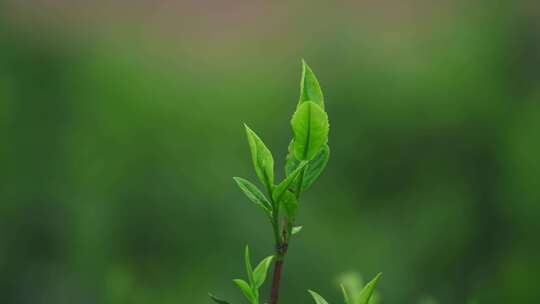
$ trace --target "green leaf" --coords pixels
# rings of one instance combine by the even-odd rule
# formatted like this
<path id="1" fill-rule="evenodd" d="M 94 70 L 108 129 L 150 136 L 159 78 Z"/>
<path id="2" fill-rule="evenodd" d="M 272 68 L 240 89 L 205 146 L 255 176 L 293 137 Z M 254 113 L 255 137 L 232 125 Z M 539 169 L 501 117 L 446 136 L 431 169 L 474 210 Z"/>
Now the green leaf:
<path id="1" fill-rule="evenodd" d="M 281 206 L 285 212 L 288 218 L 292 221 L 294 221 L 298 207 L 298 202 L 296 197 L 293 193 L 289 191 L 285 191 L 285 192 L 281 200 Z"/>
<path id="2" fill-rule="evenodd" d="M 251 265 L 251 261 L 249 248 L 246 244 L 245 250 L 245 254 L 244 259 L 245 257 L 245 262 L 246 272 L 249 280 L 250 286 L 253 286 L 253 270 Z"/>
<path id="3" fill-rule="evenodd" d="M 269 256 L 262 260 L 255 268 L 253 272 L 253 278 L 255 287 L 258 288 L 263 284 L 266 279 L 268 270 L 272 262 L 273 258 L 273 256 Z"/>
<path id="4" fill-rule="evenodd" d="M 306 168 L 303 180 L 302 186 L 302 190 L 308 189 L 318 178 L 324 170 L 328 162 L 330 151 L 329 147 L 325 144 L 317 154 L 314 159 L 311 160 Z"/>
<path id="5" fill-rule="evenodd" d="M 307 164 L 307 162 L 302 162 L 299 166 L 276 187 L 273 192 L 272 195 L 275 203 L 279 203 L 283 196 L 283 195 L 291 185 L 296 178 L 298 177 L 302 170 Z"/>
<path id="6" fill-rule="evenodd" d="M 294 144 L 293 142 L 294 156 L 300 160 L 310 160 L 314 158 L 323 146 L 327 143 L 329 128 L 328 116 L 320 106 L 310 101 L 306 101 L 299 106 L 294 114 L 291 122 L 294 134 Z"/>
<path id="7" fill-rule="evenodd" d="M 294 155 L 294 140 L 295 139 L 291 140 L 288 146 L 288 153 L 286 157 L 285 170 L 286 176 L 289 176 L 299 165 L 301 161 L 297 159 Z"/>
<path id="8" fill-rule="evenodd" d="M 312 101 L 324 109 L 324 101 L 323 94 L 318 81 L 315 75 L 311 69 L 303 59 L 302 62 L 302 73 L 300 87 L 300 97 L 299 104 L 300 104 L 306 101 Z"/>
<path id="9" fill-rule="evenodd" d="M 328 303 L 322 296 L 315 292 L 311 290 L 308 290 L 308 291 L 311 295 L 317 304 L 328 304 Z"/>
<path id="10" fill-rule="evenodd" d="M 261 182 L 265 185 L 270 189 L 273 188 L 274 178 L 274 161 L 271 153 L 262 140 L 258 137 L 256 133 L 250 129 L 247 125 L 245 125 L 246 133 L 251 153 L 252 159 L 256 174 Z"/>
<path id="11" fill-rule="evenodd" d="M 296 226 L 292 228 L 291 234 L 294 235 L 299 233 L 303 228 L 303 226 Z"/>
<path id="12" fill-rule="evenodd" d="M 350 273 L 345 273 L 341 275 L 339 279 L 347 291 L 349 296 L 350 296 L 352 304 L 356 304 L 358 295 L 359 295 L 364 285 L 362 282 L 361 278 L 357 273 L 353 272 L 348 272 Z"/>
<path id="13" fill-rule="evenodd" d="M 233 281 L 241 290 L 245 296 L 250 302 L 255 303 L 257 302 L 255 295 L 252 290 L 249 284 L 243 280 L 241 279 L 234 279 Z"/>
<path id="14" fill-rule="evenodd" d="M 220 299 L 216 297 L 210 293 L 208 294 L 211 299 L 215 302 L 219 304 L 230 304 L 230 303 L 224 300 Z"/>
<path id="15" fill-rule="evenodd" d="M 313 160 L 309 161 L 306 167 L 303 179 L 302 191 L 307 190 L 318 178 L 324 170 L 327 164 L 329 158 L 330 152 L 330 148 L 325 144 L 317 154 Z M 289 153 L 286 159 L 286 163 L 285 167 L 286 175 L 290 175 L 293 170 L 299 165 L 301 161 L 296 158 L 293 153 Z M 298 181 L 298 177 L 292 184 L 291 187 L 295 188 Z"/>
<path id="16" fill-rule="evenodd" d="M 342 284 L 340 284 L 340 285 L 343 295 L 345 302 L 345 304 L 352 304 L 349 298 L 348 292 L 347 291 L 344 285 Z"/>
<path id="17" fill-rule="evenodd" d="M 259 189 L 253 184 L 247 180 L 239 177 L 233 177 L 233 178 L 239 187 L 248 198 L 254 203 L 265 210 L 267 213 L 271 214 L 272 207 L 269 201 Z"/>
<path id="18" fill-rule="evenodd" d="M 369 302 L 372 296 L 375 289 L 376 285 L 380 278 L 382 274 L 380 273 L 376 275 L 376 277 L 366 284 L 360 293 L 358 297 L 358 301 L 357 304 L 369 304 Z"/>

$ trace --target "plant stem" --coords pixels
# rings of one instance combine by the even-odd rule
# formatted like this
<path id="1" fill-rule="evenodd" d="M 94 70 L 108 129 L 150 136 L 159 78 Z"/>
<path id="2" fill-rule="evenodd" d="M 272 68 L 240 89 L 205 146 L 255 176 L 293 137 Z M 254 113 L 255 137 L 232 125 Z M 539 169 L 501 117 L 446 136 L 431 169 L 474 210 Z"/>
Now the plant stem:
<path id="1" fill-rule="evenodd" d="M 270 297 L 269 304 L 276 304 L 278 303 L 279 291 L 281 275 L 281 273 L 283 265 L 283 260 L 279 260 L 275 262 L 274 267 L 274 271 L 273 280 L 272 284 Z"/>
<path id="2" fill-rule="evenodd" d="M 281 237 L 279 231 L 279 206 L 277 206 L 273 209 L 275 210 L 273 222 L 274 229 L 276 242 L 276 261 L 274 264 L 274 269 L 269 304 L 277 304 L 278 302 L 281 277 L 285 256 L 287 252 L 289 239 L 291 234 L 291 230 L 293 226 L 293 220 L 287 220 L 287 224 L 283 227 L 283 231 Z M 298 182 L 295 194 L 298 201 L 299 199 L 302 188 L 303 180 L 306 168 L 304 167 L 300 173 Z"/>
<path id="3" fill-rule="evenodd" d="M 276 261 L 274 264 L 274 268 L 273 279 L 271 289 L 269 304 L 277 304 L 278 302 L 280 283 L 284 260 L 287 250 L 288 244 L 284 242 L 280 242 L 276 247 Z"/>

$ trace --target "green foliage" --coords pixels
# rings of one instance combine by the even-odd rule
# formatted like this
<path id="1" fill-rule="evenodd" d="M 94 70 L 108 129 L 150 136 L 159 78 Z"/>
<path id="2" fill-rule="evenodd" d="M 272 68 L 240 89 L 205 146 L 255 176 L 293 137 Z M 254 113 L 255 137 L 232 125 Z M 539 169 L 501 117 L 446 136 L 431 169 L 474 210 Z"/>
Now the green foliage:
<path id="1" fill-rule="evenodd" d="M 303 176 L 302 191 L 307 190 L 318 178 L 324 170 L 329 159 L 330 153 L 330 149 L 328 145 L 324 145 L 315 157 L 315 158 L 308 162 L 305 172 Z M 292 146 L 293 140 L 289 147 L 289 152 L 286 159 L 285 171 L 287 176 L 291 174 L 299 165 L 302 162 L 296 158 L 292 150 Z M 295 185 L 298 181 L 298 179 L 295 179 Z"/>
<path id="2" fill-rule="evenodd" d="M 315 75 L 311 69 L 303 59 L 302 62 L 302 73 L 300 87 L 300 95 L 299 104 L 300 104 L 306 101 L 311 101 L 315 103 L 319 106 L 324 109 L 324 101 L 323 94 L 318 81 Z"/>
<path id="3" fill-rule="evenodd" d="M 328 304 L 328 303 L 322 296 L 315 292 L 311 290 L 308 290 L 308 291 L 311 295 L 317 304 Z"/>
<path id="4" fill-rule="evenodd" d="M 288 218 L 292 221 L 294 221 L 298 207 L 298 200 L 296 196 L 291 192 L 290 191 L 286 191 L 282 200 L 281 205 L 282 206 L 284 211 Z"/>
<path id="5" fill-rule="evenodd" d="M 302 27 L 303 38 L 289 32 L 256 50 L 259 60 L 253 58 L 253 35 L 267 32 L 265 26 L 236 32 L 235 39 L 216 39 L 217 47 L 191 40 L 175 51 L 150 54 L 144 44 L 150 40 L 154 51 L 164 39 L 140 39 L 125 22 L 104 23 L 110 39 L 99 39 L 78 33 L 77 27 L 59 29 L 46 21 L 59 10 L 40 7 L 40 30 L 23 34 L 30 7 L 5 7 L 0 38 L 0 133 L 7 144 L 0 154 L 2 183 L 0 221 L 2 227 L 0 292 L 3 303 L 39 303 L 45 294 L 48 303 L 61 303 L 66 293 L 54 291 L 66 284 L 73 303 L 84 303 L 88 293 L 79 291 L 80 278 L 101 277 L 102 283 L 92 286 L 92 299 L 99 303 L 203 303 L 205 285 L 221 275 L 204 271 L 211 261 L 213 271 L 234 275 L 229 266 L 236 261 L 222 247 L 249 242 L 253 257 L 261 258 L 272 253 L 273 245 L 264 234 L 267 218 L 221 177 L 238 175 L 254 183 L 271 200 L 253 173 L 242 122 L 246 121 L 271 149 L 275 160 L 275 179 L 282 179 L 281 161 L 291 135 L 287 125 L 299 99 L 300 63 L 283 67 L 293 49 L 305 49 L 308 62 L 320 81 L 331 126 L 331 159 L 327 169 L 307 192 L 302 196 L 296 222 L 305 226 L 288 250 L 302 260 L 302 268 L 286 262 L 282 304 L 306 304 L 310 295 L 294 288 L 289 275 L 300 278 L 314 273 L 333 273 L 343 268 L 343 257 L 375 271 L 362 258 L 390 262 L 394 286 L 385 293 L 383 303 L 415 303 L 416 295 L 433 293 L 441 303 L 469 303 L 457 301 L 471 295 L 482 303 L 505 302 L 538 303 L 540 288 L 535 287 L 540 269 L 540 243 L 531 231 L 540 231 L 537 176 L 540 171 L 540 84 L 536 71 L 538 67 L 538 27 L 530 27 L 539 19 L 530 9 L 530 1 L 476 1 L 421 24 L 431 29 L 400 36 L 398 45 L 379 38 L 377 27 L 359 29 L 350 22 L 364 22 L 346 12 L 351 6 L 333 6 L 331 14 L 316 9 L 329 7 L 315 4 L 284 17 L 292 30 Z M 236 304 L 243 304 L 230 275 L 212 292 Z M 455 278 L 444 271 L 465 264 L 468 287 L 453 295 Z M 153 279 L 138 279 L 151 263 L 153 277 L 160 277 L 158 287 Z M 398 260 L 393 253 L 382 249 L 374 259 L 374 248 L 399 248 L 404 251 Z M 416 268 L 433 270 L 407 274 L 412 262 Z M 323 34 L 313 21 L 326 19 Z M 332 247 L 346 247 L 350 252 L 327 252 Z M 436 263 L 432 255 L 442 244 L 453 250 L 437 251 Z M 308 254 L 314 240 L 321 252 Z M 334 258 L 318 264 L 317 258 L 329 254 Z M 334 209 L 339 220 L 324 219 Z M 324 285 L 306 286 L 322 292 Z M 520 240 L 504 242 L 516 234 Z M 157 250 L 140 250 L 148 244 Z M 337 245 L 348 238 L 349 246 Z M 35 36 L 46 32 L 47 40 Z M 247 166 L 232 166 L 240 160 Z M 262 290 L 261 303 L 268 300 Z"/>
<path id="6" fill-rule="evenodd" d="M 354 296 L 355 302 L 351 303 L 353 304 L 369 304 L 370 299 L 371 299 L 374 292 L 376 286 L 382 274 L 380 273 L 376 275 L 376 277 L 366 284 L 366 285 L 361 291 L 356 298 Z"/>
<path id="7" fill-rule="evenodd" d="M 260 261 L 258 265 L 253 269 L 251 264 L 251 260 L 250 251 L 247 245 L 245 249 L 244 259 L 245 265 L 248 281 L 241 279 L 234 279 L 233 281 L 240 289 L 246 298 L 253 304 L 259 304 L 259 288 L 262 286 L 266 279 L 268 270 L 271 264 L 274 257 L 273 256 L 269 256 Z M 215 301 L 214 297 L 210 297 Z"/>
<path id="8" fill-rule="evenodd" d="M 258 300 L 255 294 L 251 288 L 250 284 L 249 284 L 245 281 L 241 279 L 234 279 L 233 281 L 241 290 L 246 298 L 253 304 L 258 304 Z"/>
<path id="9" fill-rule="evenodd" d="M 377 283 L 382 275 L 383 274 L 379 273 L 367 284 L 362 288 L 358 285 L 360 281 L 354 278 L 353 282 L 341 283 L 341 288 L 344 299 L 345 304 L 373 304 L 372 299 Z M 315 292 L 308 290 L 317 304 L 328 304 L 324 299 L 324 298 Z M 344 286 L 348 284 L 348 288 Z"/>
<path id="10" fill-rule="evenodd" d="M 341 288 L 346 304 L 374 304 L 374 296 L 375 288 L 382 274 L 379 273 L 369 282 L 365 285 L 362 284 L 360 279 L 358 275 L 354 274 L 349 274 L 342 277 L 342 283 L 340 284 Z"/>
<path id="11" fill-rule="evenodd" d="M 271 214 L 272 208 L 271 204 L 261 191 L 253 184 L 247 180 L 239 177 L 233 177 L 239 187 L 243 192 L 250 200 L 269 214 Z"/>
<path id="12" fill-rule="evenodd" d="M 266 146 L 263 141 L 259 138 L 257 134 L 253 131 L 245 124 L 245 128 L 251 154 L 253 164 L 256 174 L 261 182 L 269 189 L 273 188 L 274 178 L 274 160 L 271 152 Z"/>
<path id="13" fill-rule="evenodd" d="M 299 105 L 291 121 L 294 134 L 293 151 L 296 158 L 300 160 L 310 160 L 314 158 L 320 150 L 327 142 L 328 138 L 329 126 L 328 117 L 325 111 L 318 105 L 311 101 L 305 101 Z"/>
<path id="14" fill-rule="evenodd" d="M 297 178 L 307 164 L 307 162 L 301 162 L 298 167 L 287 176 L 274 190 L 272 194 L 274 200 L 278 205 L 281 200 L 286 191 L 287 191 L 296 178 Z"/>
<path id="15" fill-rule="evenodd" d="M 270 266 L 272 262 L 274 257 L 272 256 L 268 256 L 259 263 L 256 267 L 253 272 L 253 276 L 254 286 L 257 288 L 261 287 L 264 282 L 266 279 L 267 273 Z"/>
<path id="16" fill-rule="evenodd" d="M 304 175 L 303 179 L 302 190 L 308 189 L 318 178 L 324 170 L 329 159 L 330 153 L 330 149 L 328 145 L 324 145 L 316 155 L 315 158 L 310 161 Z"/>
<path id="17" fill-rule="evenodd" d="M 245 248 L 245 266 L 248 280 L 238 279 L 233 280 L 251 304 L 259 304 L 260 300 L 259 289 L 265 282 L 269 268 L 275 259 L 282 261 L 285 257 L 291 236 L 300 232 L 303 226 L 294 226 L 299 206 L 300 194 L 311 186 L 319 177 L 324 170 L 328 162 L 331 150 L 327 144 L 328 140 L 329 126 L 328 116 L 324 109 L 323 95 L 318 81 L 312 70 L 302 60 L 302 74 L 300 86 L 301 90 L 299 102 L 291 120 L 291 124 L 294 136 L 289 145 L 285 166 L 285 177 L 278 185 L 274 184 L 274 160 L 271 152 L 257 134 L 245 124 L 245 128 L 255 173 L 267 192 L 267 196 L 256 186 L 247 180 L 239 177 L 234 177 L 235 182 L 247 197 L 266 212 L 270 219 L 274 233 L 276 251 L 274 256 L 265 257 L 253 270 L 251 263 L 249 247 Z M 362 289 L 352 289 L 348 290 L 342 286 L 346 304 L 369 304 L 377 282 L 380 277 L 380 273 Z M 317 304 L 329 304 L 326 300 L 314 291 L 308 290 Z M 227 302 L 210 295 L 213 301 L 220 304 L 227 304 Z M 277 294 L 273 294 L 270 304 L 276 304 Z M 279 283 L 279 277 L 272 282 Z"/>

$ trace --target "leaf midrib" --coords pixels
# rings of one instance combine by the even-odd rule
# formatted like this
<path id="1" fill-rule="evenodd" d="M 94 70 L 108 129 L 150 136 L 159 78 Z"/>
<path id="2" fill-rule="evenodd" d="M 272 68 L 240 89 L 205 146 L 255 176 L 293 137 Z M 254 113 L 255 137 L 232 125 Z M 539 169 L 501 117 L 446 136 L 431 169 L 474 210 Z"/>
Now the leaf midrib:
<path id="1" fill-rule="evenodd" d="M 307 155 L 309 150 L 310 139 L 311 127 L 311 116 L 312 106 L 311 104 L 307 104 L 308 108 L 307 129 L 306 139 L 306 143 L 303 155 L 303 160 L 307 159 Z"/>

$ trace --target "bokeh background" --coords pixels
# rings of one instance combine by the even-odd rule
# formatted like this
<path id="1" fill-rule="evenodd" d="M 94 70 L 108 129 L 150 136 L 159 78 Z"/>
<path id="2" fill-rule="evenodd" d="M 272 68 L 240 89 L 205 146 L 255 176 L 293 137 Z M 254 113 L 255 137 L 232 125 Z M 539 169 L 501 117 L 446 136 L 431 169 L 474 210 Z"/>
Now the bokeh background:
<path id="1" fill-rule="evenodd" d="M 379 289 L 382 303 L 480 303 L 539 303 L 540 297 L 540 7 L 538 1 L 429 1 L 425 0 L 293 1 L 142 1 L 0 1 L 0 283 L 0 303 L 67 303 L 209 303 L 207 291 L 238 303 L 245 303 L 230 279 L 243 276 L 243 245 L 249 244 L 257 260 L 272 252 L 272 234 L 263 214 L 243 197 L 230 177 L 241 176 L 255 180 L 241 123 L 246 122 L 268 143 L 281 169 L 291 134 L 289 120 L 299 96 L 300 58 L 306 59 L 320 79 L 331 121 L 331 158 L 326 172 L 304 197 L 298 221 L 305 228 L 291 245 L 282 288 L 282 303 L 312 303 L 305 289 L 316 289 L 332 303 L 342 303 L 335 279 L 343 272 L 356 271 L 368 279 L 381 270 L 385 274 Z"/>

